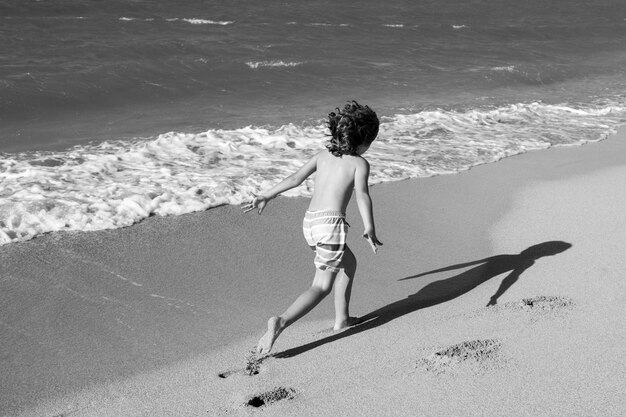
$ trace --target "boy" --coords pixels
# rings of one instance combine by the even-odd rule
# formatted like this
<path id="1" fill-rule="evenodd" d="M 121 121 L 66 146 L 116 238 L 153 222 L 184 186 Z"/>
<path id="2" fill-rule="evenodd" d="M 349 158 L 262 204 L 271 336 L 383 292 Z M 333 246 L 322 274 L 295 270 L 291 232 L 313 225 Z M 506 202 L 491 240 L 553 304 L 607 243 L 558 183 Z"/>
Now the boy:
<path id="1" fill-rule="evenodd" d="M 355 324 L 357 319 L 349 316 L 349 304 L 352 284 L 357 265 L 355 257 L 346 244 L 347 231 L 349 226 L 345 219 L 345 212 L 354 188 L 357 203 L 365 228 L 363 237 L 367 239 L 375 253 L 381 243 L 376 237 L 371 200 L 368 188 L 369 164 L 361 155 L 366 151 L 378 134 L 379 122 L 376 113 L 367 106 L 362 106 L 353 100 L 342 109 L 329 114 L 328 126 L 332 136 L 326 150 L 321 151 L 304 164 L 300 169 L 269 190 L 255 196 L 252 201 L 242 206 L 245 213 L 257 208 L 260 215 L 269 201 L 281 193 L 298 186 L 315 171 L 314 192 L 303 222 L 303 231 L 308 244 L 317 252 L 314 261 L 316 271 L 312 286 L 298 297 L 284 313 L 269 319 L 267 331 L 257 344 L 257 353 L 269 353 L 275 341 L 282 331 L 307 313 L 335 288 L 335 319 L 334 330 L 340 330 Z"/>

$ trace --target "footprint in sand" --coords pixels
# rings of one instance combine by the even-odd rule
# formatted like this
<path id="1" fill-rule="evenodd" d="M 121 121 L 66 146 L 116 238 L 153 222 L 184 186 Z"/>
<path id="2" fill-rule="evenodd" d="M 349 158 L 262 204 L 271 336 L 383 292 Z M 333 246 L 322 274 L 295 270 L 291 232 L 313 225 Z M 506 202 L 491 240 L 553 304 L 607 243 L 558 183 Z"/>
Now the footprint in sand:
<path id="1" fill-rule="evenodd" d="M 525 298 L 519 301 L 505 303 L 500 306 L 491 307 L 487 307 L 487 310 L 490 309 L 495 312 L 502 312 L 506 311 L 513 312 L 521 312 L 525 315 L 533 322 L 543 318 L 556 318 L 562 316 L 570 311 L 574 305 L 574 301 L 570 298 L 561 296 L 547 296 L 541 295 L 536 297 Z"/>
<path id="2" fill-rule="evenodd" d="M 257 408 L 269 405 L 278 401 L 286 399 L 292 399 L 296 396 L 296 391 L 291 388 L 278 387 L 269 391 L 253 396 L 247 401 L 246 406 L 253 407 Z"/>
<path id="3" fill-rule="evenodd" d="M 426 358 L 423 358 L 418 361 L 418 365 L 424 366 L 426 370 L 439 374 L 460 364 L 469 361 L 479 365 L 483 365 L 497 360 L 500 354 L 501 342 L 496 339 L 484 339 L 478 340 L 468 341 L 453 345 L 438 351 Z"/>
<path id="4" fill-rule="evenodd" d="M 259 357 L 253 349 L 246 358 L 246 364 L 244 368 L 238 368 L 225 371 L 218 374 L 218 377 L 225 379 L 233 375 L 238 373 L 250 376 L 258 375 L 261 371 L 261 365 L 265 359 L 266 359 L 270 356 L 265 356 Z"/>
<path id="5" fill-rule="evenodd" d="M 542 295 L 522 299 L 519 301 L 513 301 L 480 308 L 473 311 L 453 316 L 451 317 L 458 317 L 471 318 L 494 314 L 503 314 L 516 312 L 520 312 L 530 317 L 533 321 L 542 317 L 551 316 L 558 316 L 568 312 L 572 309 L 575 304 L 571 298 L 560 296 L 549 296 Z"/>
<path id="6" fill-rule="evenodd" d="M 518 307 L 530 311 L 535 311 L 550 312 L 573 307 L 573 300 L 567 297 L 553 296 L 535 296 L 537 297 L 525 298 L 517 303 L 512 303 Z"/>

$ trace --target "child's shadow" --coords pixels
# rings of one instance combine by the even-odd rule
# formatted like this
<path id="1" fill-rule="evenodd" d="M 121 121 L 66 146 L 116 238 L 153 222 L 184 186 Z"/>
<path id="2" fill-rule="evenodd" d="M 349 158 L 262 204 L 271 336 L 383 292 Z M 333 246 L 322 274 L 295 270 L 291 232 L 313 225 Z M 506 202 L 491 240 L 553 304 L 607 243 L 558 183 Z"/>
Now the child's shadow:
<path id="1" fill-rule="evenodd" d="M 499 297 L 518 280 L 519 276 L 539 258 L 558 254 L 570 248 L 572 244 L 562 241 L 548 241 L 530 247 L 516 255 L 499 255 L 471 262 L 451 266 L 403 278 L 398 281 L 412 279 L 431 274 L 464 268 L 470 266 L 479 265 L 473 268 L 452 277 L 430 283 L 416 293 L 371 312 L 364 316 L 359 318 L 359 324 L 334 335 L 294 348 L 279 352 L 272 356 L 279 358 L 286 358 L 295 356 L 325 344 L 386 324 L 392 320 L 420 309 L 432 306 L 449 301 L 466 293 L 488 280 L 506 272 L 510 272 L 503 280 L 497 291 L 492 295 L 487 305 L 495 305 Z"/>

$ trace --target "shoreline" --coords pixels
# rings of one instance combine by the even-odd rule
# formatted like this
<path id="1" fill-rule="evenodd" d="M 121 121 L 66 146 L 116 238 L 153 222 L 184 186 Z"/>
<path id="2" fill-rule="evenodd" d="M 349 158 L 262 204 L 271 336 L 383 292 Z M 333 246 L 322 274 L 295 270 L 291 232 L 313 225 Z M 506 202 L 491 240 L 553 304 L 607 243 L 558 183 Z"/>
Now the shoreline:
<path id="1" fill-rule="evenodd" d="M 327 300 L 279 338 L 273 351 L 291 357 L 264 360 L 261 374 L 253 378 L 237 374 L 222 382 L 215 374 L 245 365 L 246 346 L 260 338 L 267 317 L 280 311 L 309 284 L 313 271 L 311 254 L 300 236 L 300 222 L 308 201 L 304 198 L 282 198 L 274 201 L 260 217 L 255 214 L 241 215 L 237 206 L 222 206 L 208 211 L 167 218 L 153 217 L 129 228 L 91 232 L 51 234 L 29 241 L 0 247 L 0 260 L 3 264 L 1 345 L 3 372 L 0 415 L 57 415 L 69 407 L 83 415 L 163 415 L 177 411 L 195 416 L 202 407 L 235 414 L 250 411 L 234 407 L 248 395 L 276 384 L 291 383 L 300 394 L 295 401 L 272 404 L 275 415 L 316 415 L 312 402 L 325 392 L 340 411 L 363 396 L 368 397 L 359 408 L 386 393 L 396 399 L 396 405 L 410 414 L 418 399 L 398 395 L 432 380 L 431 374 L 417 381 L 396 362 L 407 355 L 474 335 L 466 316 L 454 318 L 467 312 L 481 310 L 503 282 L 498 274 L 456 296 L 436 283 L 453 274 L 430 272 L 503 254 L 514 255 L 534 245 L 561 240 L 574 246 L 531 266 L 499 297 L 498 305 L 506 305 L 528 296 L 563 294 L 561 271 L 547 268 L 557 277 L 552 285 L 543 284 L 536 274 L 549 264 L 576 263 L 579 244 L 567 236 L 546 233 L 559 222 L 551 216 L 551 209 L 573 229 L 587 230 L 587 224 L 570 224 L 574 208 L 556 201 L 538 218 L 531 217 L 512 227 L 535 204 L 531 190 L 539 189 L 548 200 L 551 182 L 559 185 L 550 192 L 557 194 L 613 172 L 622 173 L 626 164 L 626 127 L 608 139 L 575 147 L 560 147 L 517 155 L 456 174 L 378 184 L 371 189 L 379 237 L 385 244 L 376 257 L 359 237 L 361 224 L 354 202 L 347 213 L 353 227 L 348 241 L 360 264 L 352 296 L 352 315 L 370 315 L 374 321 L 364 328 L 329 336 L 327 328 L 332 326 L 332 303 Z M 503 325 L 499 314 L 478 320 L 477 329 L 515 343 L 516 356 L 527 359 L 535 347 L 515 338 L 516 328 Z M 436 291 L 418 306 L 406 306 L 407 295 L 427 287 Z M 467 400 L 442 404 L 440 414 L 453 413 L 463 404 L 476 411 L 477 404 Z M 592 310 L 584 301 L 583 307 L 564 319 L 570 328 Z M 540 319 L 539 332 L 549 341 L 562 334 Z M 565 295 L 581 305 L 582 283 Z M 532 335 L 525 318 L 514 316 L 524 336 Z M 353 401 L 343 395 L 348 386 L 361 383 Z M 470 398 L 491 385 L 482 378 L 470 393 Z M 416 329 L 426 337 L 409 343 L 408 335 Z M 495 381 L 511 377 L 505 369 L 496 371 Z M 592 209 L 606 201 L 606 197 L 593 195 L 602 200 L 587 202 Z M 336 391 L 328 391 L 316 377 L 322 376 Z M 334 366 L 346 371 L 346 376 L 329 373 Z M 619 241 L 608 242 L 609 250 L 618 250 Z M 525 374 L 511 381 L 512 386 L 525 381 Z M 531 294 L 535 287 L 554 292 Z M 571 267 L 566 271 L 574 277 L 580 272 Z M 390 356 L 372 365 L 371 359 Z M 606 191 L 619 187 L 614 184 L 606 184 Z M 371 372 L 372 380 L 360 379 Z M 616 195 L 618 208 L 624 201 Z M 446 388 L 456 383 L 446 380 Z"/>
<path id="2" fill-rule="evenodd" d="M 199 135 L 170 133 L 151 141 L 114 142 L 100 146 L 79 148 L 62 153 L 5 154 L 0 163 L 6 168 L 2 226 L 0 241 L 4 244 L 32 238 L 51 231 L 93 231 L 132 225 L 155 214 L 166 216 L 204 210 L 226 203 L 237 204 L 244 201 L 260 187 L 278 181 L 296 170 L 302 156 L 319 151 L 325 134 L 322 127 L 299 127 L 291 125 L 275 131 L 247 128 L 240 131 L 210 131 Z M 501 108 L 479 114 L 425 112 L 426 121 L 420 121 L 420 114 L 386 120 L 382 128 L 384 138 L 369 154 L 370 163 L 375 167 L 369 180 L 373 184 L 417 177 L 421 178 L 464 171 L 476 166 L 497 162 L 507 157 L 553 146 L 564 146 L 598 141 L 611 131 L 608 126 L 620 120 L 616 113 L 603 119 L 601 111 L 590 109 L 589 120 L 579 120 L 579 110 L 533 103 L 528 106 Z M 439 118 L 451 119 L 449 129 L 465 133 L 430 138 L 430 134 L 438 135 Z M 548 116 L 553 121 L 545 126 L 541 123 L 516 123 L 517 117 L 525 119 L 538 112 Z M 309 181 L 284 195 L 308 196 Z M 412 145 L 417 138 L 423 138 L 417 149 Z M 424 130 L 412 131 L 424 122 Z M 482 123 L 490 124 L 491 129 L 483 129 Z"/>

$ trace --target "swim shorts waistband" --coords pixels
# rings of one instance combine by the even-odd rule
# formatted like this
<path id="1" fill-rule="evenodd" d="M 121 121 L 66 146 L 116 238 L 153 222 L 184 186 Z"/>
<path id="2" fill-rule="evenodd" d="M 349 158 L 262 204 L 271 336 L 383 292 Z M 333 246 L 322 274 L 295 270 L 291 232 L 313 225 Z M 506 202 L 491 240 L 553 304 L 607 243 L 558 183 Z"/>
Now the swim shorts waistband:
<path id="1" fill-rule="evenodd" d="M 345 218 L 346 216 L 344 212 L 333 210 L 318 210 L 312 211 L 306 210 L 306 214 L 308 218 L 327 217 L 340 217 Z"/>

